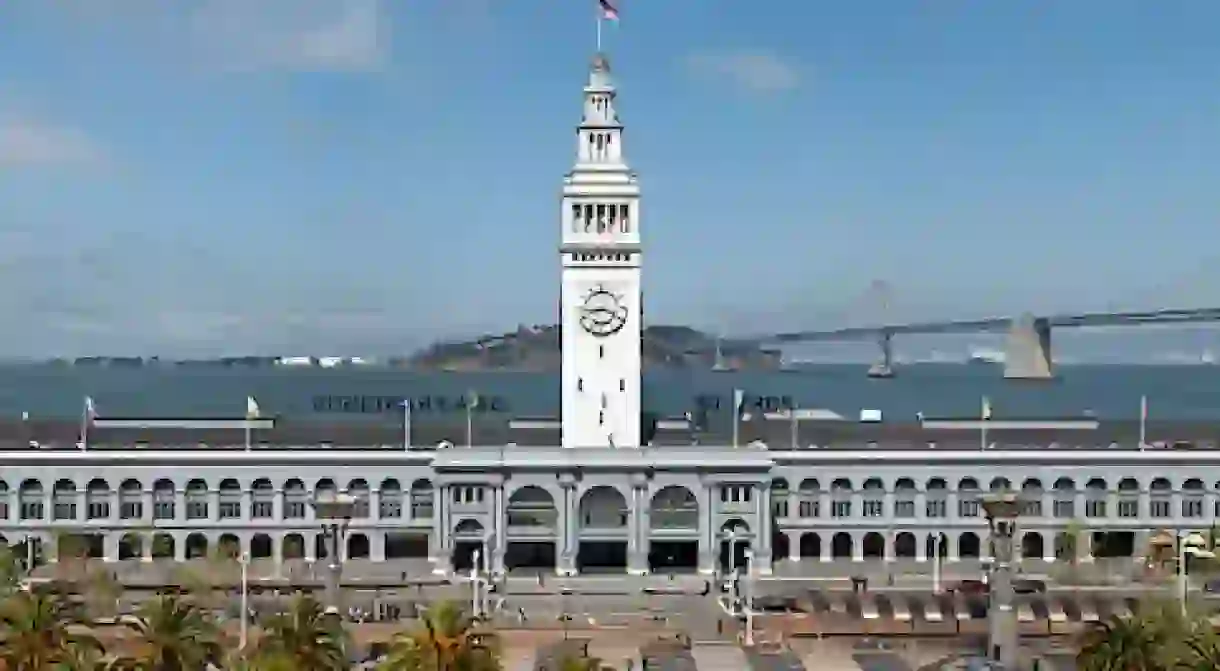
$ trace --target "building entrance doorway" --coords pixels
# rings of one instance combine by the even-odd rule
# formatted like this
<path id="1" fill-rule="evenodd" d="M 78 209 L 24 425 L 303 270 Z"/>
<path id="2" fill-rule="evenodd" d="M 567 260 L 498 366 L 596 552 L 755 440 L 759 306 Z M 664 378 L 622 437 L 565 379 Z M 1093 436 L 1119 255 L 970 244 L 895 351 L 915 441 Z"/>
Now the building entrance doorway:
<path id="1" fill-rule="evenodd" d="M 649 565 L 651 571 L 672 573 L 683 572 L 693 572 L 698 569 L 699 547 L 698 541 L 670 541 L 652 540 L 650 544 Z"/>
<path id="2" fill-rule="evenodd" d="M 507 545 L 505 559 L 505 566 L 507 570 L 539 570 L 554 569 L 556 565 L 556 546 L 555 542 L 539 541 L 510 541 Z"/>
<path id="3" fill-rule="evenodd" d="M 620 573 L 625 571 L 627 564 L 628 543 L 624 541 L 580 541 L 577 559 L 577 570 L 582 573 Z"/>
<path id="4" fill-rule="evenodd" d="M 455 540 L 452 558 L 453 570 L 456 572 L 468 572 L 475 567 L 474 562 L 476 553 L 480 554 L 479 562 L 481 567 L 489 565 L 487 559 L 481 556 L 485 545 L 482 541 L 468 540 Z"/>
<path id="5" fill-rule="evenodd" d="M 747 555 L 751 546 L 751 541 L 744 539 L 737 539 L 731 540 L 727 539 L 720 542 L 719 563 L 720 569 L 727 574 L 736 569 L 739 574 L 744 574 L 747 566 Z"/>

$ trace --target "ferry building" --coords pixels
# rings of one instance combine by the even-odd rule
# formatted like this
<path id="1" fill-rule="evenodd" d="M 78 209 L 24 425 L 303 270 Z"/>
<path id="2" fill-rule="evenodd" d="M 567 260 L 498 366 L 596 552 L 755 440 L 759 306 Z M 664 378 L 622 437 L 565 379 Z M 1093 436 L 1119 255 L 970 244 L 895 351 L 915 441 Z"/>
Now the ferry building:
<path id="1" fill-rule="evenodd" d="M 64 538 L 81 538 L 90 555 L 109 561 L 182 560 L 206 556 L 218 547 L 276 564 L 324 559 L 327 547 L 312 502 L 344 491 L 356 501 L 341 544 L 346 561 L 409 566 L 443 575 L 468 566 L 478 550 L 494 571 L 540 568 L 561 573 L 695 571 L 705 573 L 745 564 L 745 547 L 753 549 L 751 567 L 761 574 L 790 572 L 829 562 L 927 561 L 938 553 L 948 561 L 978 558 L 986 551 L 981 498 L 990 491 L 1015 491 L 1023 503 L 1020 551 L 1027 561 L 1142 556 L 1155 531 L 1209 530 L 1220 516 L 1220 454 L 1208 429 L 1150 426 L 1142 439 L 1135 427 L 1088 420 L 1056 422 L 913 420 L 898 424 L 823 417 L 794 408 L 761 408 L 737 393 L 716 401 L 731 417 L 712 429 L 693 414 L 649 423 L 641 389 L 642 266 L 640 185 L 628 165 L 610 64 L 600 55 L 592 62 L 576 136 L 575 165 L 563 180 L 560 232 L 562 362 L 559 418 L 492 421 L 470 415 L 446 425 L 380 426 L 317 424 L 292 418 L 194 421 L 107 419 L 88 410 L 82 422 L 9 421 L 0 428 L 0 535 L 56 562 Z"/>

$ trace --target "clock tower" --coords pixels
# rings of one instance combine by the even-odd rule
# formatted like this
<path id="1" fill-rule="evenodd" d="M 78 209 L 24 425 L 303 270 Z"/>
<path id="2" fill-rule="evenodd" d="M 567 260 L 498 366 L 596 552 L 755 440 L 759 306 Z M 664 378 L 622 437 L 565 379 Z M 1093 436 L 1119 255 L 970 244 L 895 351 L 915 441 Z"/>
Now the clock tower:
<path id="1" fill-rule="evenodd" d="M 641 335 L 641 262 L 639 188 L 636 177 L 624 161 L 623 130 L 616 109 L 616 93 L 606 56 L 599 54 L 593 60 L 584 94 L 584 117 L 577 129 L 576 164 L 566 177 L 563 188 L 561 257 L 562 261 L 561 313 L 562 349 L 562 445 L 566 448 L 603 447 L 638 448 L 640 439 Z"/>

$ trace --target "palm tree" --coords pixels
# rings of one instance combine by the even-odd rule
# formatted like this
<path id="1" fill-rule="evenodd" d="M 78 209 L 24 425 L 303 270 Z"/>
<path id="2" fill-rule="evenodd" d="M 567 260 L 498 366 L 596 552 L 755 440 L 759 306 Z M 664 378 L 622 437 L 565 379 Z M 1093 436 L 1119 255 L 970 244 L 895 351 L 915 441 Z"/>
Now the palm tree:
<path id="1" fill-rule="evenodd" d="M 572 655 L 561 658 L 556 671 L 609 671 L 609 668 L 604 665 L 600 658 L 586 656 Z"/>
<path id="2" fill-rule="evenodd" d="M 411 630 L 397 635 L 391 645 L 389 653 L 379 666 L 379 671 L 496 671 L 500 668 L 498 650 L 493 637 L 476 626 L 477 622 L 465 614 L 461 607 L 452 602 L 441 602 L 428 609 L 422 616 L 418 625 Z"/>
<path id="3" fill-rule="evenodd" d="M 135 617 L 127 622 L 128 627 L 137 635 L 141 650 L 136 660 L 141 665 L 160 671 L 192 671 L 205 668 L 208 663 L 216 661 L 220 655 L 219 630 L 208 613 L 187 599 L 174 595 L 160 595 L 141 605 Z"/>
<path id="4" fill-rule="evenodd" d="M 292 656 L 282 653 L 261 653 L 249 658 L 245 656 L 244 651 L 238 650 L 224 668 L 228 671 L 298 671 L 295 661 Z"/>
<path id="5" fill-rule="evenodd" d="M 0 604 L 0 661 L 6 671 L 51 671 L 62 660 L 77 653 L 73 649 L 97 648 L 96 640 L 86 632 L 77 630 L 72 626 L 75 619 L 73 611 L 65 600 L 52 593 L 20 592 Z"/>
<path id="6" fill-rule="evenodd" d="M 20 563 L 15 553 L 6 545 L 0 543 L 0 596 L 6 596 L 13 593 L 19 585 L 22 573 Z"/>
<path id="7" fill-rule="evenodd" d="M 1180 604 L 1167 603 L 1160 605 L 1141 608 L 1137 614 L 1112 617 L 1084 633 L 1076 663 L 1082 671 L 1171 671 L 1200 668 L 1214 669 L 1218 667 L 1195 667 L 1192 661 L 1215 652 L 1213 637 L 1207 617 L 1194 613 L 1183 614 Z"/>
<path id="8" fill-rule="evenodd" d="M 92 640 L 91 642 L 70 645 L 63 653 L 56 668 L 57 671 L 120 671 L 119 669 L 110 665 L 109 661 L 104 656 L 105 652 L 101 645 Z"/>
<path id="9" fill-rule="evenodd" d="M 1196 630 L 1187 638 L 1184 653 L 1179 661 L 1179 668 L 1183 670 L 1200 671 L 1213 671 L 1220 668 L 1220 638 L 1211 626 L 1207 618 L 1202 618 L 1197 624 Z"/>
<path id="10" fill-rule="evenodd" d="M 338 671 L 347 668 L 345 636 L 340 619 L 336 616 L 325 612 L 317 600 L 307 595 L 300 595 L 294 601 L 287 612 L 273 616 L 265 625 L 253 662 L 260 668 L 284 668 L 279 665 L 284 658 L 291 660 L 290 668 L 300 671 Z"/>

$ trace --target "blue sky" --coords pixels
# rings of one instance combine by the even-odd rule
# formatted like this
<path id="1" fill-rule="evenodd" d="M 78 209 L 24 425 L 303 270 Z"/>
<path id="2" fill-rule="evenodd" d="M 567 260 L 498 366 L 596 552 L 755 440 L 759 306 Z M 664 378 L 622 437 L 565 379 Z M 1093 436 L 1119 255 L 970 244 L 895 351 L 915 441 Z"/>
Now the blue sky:
<path id="1" fill-rule="evenodd" d="M 593 0 L 180 0 L 7 0 L 0 4 L 0 302 L 7 315 L 0 351 L 20 355 L 395 350 L 440 336 L 554 320 L 558 288 L 559 186 L 573 159 L 573 131 L 594 36 Z M 901 0 L 748 3 L 735 0 L 622 0 L 622 21 L 605 32 L 621 94 L 627 156 L 643 181 L 647 311 L 652 322 L 684 321 L 732 332 L 876 321 L 882 295 L 894 319 L 1216 302 L 1220 131 L 1220 4 L 1206 2 Z"/>

